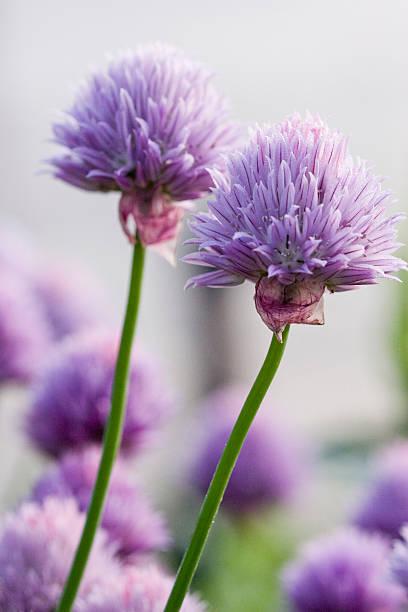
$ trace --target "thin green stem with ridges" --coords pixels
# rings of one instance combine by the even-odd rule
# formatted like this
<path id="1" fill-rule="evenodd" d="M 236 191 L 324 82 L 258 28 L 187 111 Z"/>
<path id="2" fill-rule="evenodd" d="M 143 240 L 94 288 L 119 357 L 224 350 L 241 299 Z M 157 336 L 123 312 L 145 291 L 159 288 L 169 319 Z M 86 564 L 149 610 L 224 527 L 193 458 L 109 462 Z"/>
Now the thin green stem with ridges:
<path id="1" fill-rule="evenodd" d="M 112 393 L 110 414 L 105 430 L 102 455 L 83 531 L 59 605 L 56 612 L 70 612 L 76 596 L 89 556 L 94 538 L 100 521 L 109 484 L 110 477 L 121 442 L 125 415 L 128 384 L 128 377 L 131 353 L 139 306 L 144 263 L 145 251 L 139 240 L 135 240 L 127 306 L 115 371 Z"/>
<path id="2" fill-rule="evenodd" d="M 195 529 L 178 571 L 174 585 L 166 605 L 164 612 L 179 612 L 197 567 L 207 539 L 235 464 L 247 434 L 262 401 L 272 381 L 280 363 L 285 347 L 289 330 L 288 325 L 283 333 L 281 344 L 274 335 L 264 362 L 244 404 L 220 459 L 203 503 Z"/>

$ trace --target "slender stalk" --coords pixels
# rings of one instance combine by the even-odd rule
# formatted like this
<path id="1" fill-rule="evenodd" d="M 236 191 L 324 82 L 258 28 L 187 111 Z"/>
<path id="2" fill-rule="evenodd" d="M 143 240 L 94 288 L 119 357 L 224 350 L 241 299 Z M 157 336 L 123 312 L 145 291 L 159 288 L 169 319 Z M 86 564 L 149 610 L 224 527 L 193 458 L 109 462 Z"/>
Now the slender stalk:
<path id="1" fill-rule="evenodd" d="M 174 586 L 166 605 L 164 612 L 176 612 L 180 610 L 182 604 L 195 572 L 207 539 L 241 448 L 251 425 L 261 403 L 272 381 L 280 363 L 283 354 L 287 339 L 289 327 L 286 327 L 281 344 L 273 337 L 264 362 L 244 404 L 220 459 L 203 503 L 195 529 L 178 571 Z"/>
<path id="2" fill-rule="evenodd" d="M 83 531 L 59 605 L 56 612 L 69 612 L 73 604 L 85 569 L 92 545 L 101 517 L 112 470 L 121 443 L 126 406 L 126 402 L 128 386 L 128 375 L 132 345 L 139 307 L 145 250 L 138 240 L 134 247 L 132 266 L 127 306 L 117 360 L 112 391 L 110 415 L 105 430 L 102 455 Z"/>

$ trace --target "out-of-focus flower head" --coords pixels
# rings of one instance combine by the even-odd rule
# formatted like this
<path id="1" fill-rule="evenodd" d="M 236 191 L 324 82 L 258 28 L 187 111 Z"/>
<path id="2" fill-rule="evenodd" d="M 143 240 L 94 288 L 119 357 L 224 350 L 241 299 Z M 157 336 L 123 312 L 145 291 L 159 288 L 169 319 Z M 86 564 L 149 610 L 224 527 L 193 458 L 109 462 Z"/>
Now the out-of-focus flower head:
<path id="1" fill-rule="evenodd" d="M 408 594 L 408 527 L 404 526 L 400 533 L 402 540 L 395 542 L 390 558 L 390 573 L 395 582 L 402 586 Z"/>
<path id="2" fill-rule="evenodd" d="M 389 547 L 380 537 L 361 533 L 356 530 L 345 529 L 309 543 L 303 547 L 297 560 L 288 565 L 283 574 L 283 586 L 293 612 L 373 612 L 396 612 L 401 610 L 401 606 L 405 599 L 404 591 L 397 585 L 392 582 L 387 574 Z"/>
<path id="3" fill-rule="evenodd" d="M 101 527 L 105 529 L 118 554 L 123 558 L 127 558 L 166 548 L 169 542 L 169 536 L 164 519 L 152 506 L 146 497 L 134 483 L 128 468 L 123 459 L 119 458 L 115 464 L 101 523 Z M 74 497 L 81 511 L 87 511 L 99 465 L 101 451 L 99 447 L 93 446 L 82 450 L 69 452 L 62 457 L 59 462 L 40 478 L 34 488 L 33 499 L 41 503 L 50 496 L 63 497 Z"/>
<path id="4" fill-rule="evenodd" d="M 361 529 L 369 531 L 377 531 L 390 538 L 398 538 L 403 525 L 408 522 L 408 440 L 400 440 L 396 441 L 382 450 L 378 455 L 374 464 L 374 477 L 368 490 L 353 518 L 353 523 Z"/>
<path id="5" fill-rule="evenodd" d="M 32 281 L 34 293 L 42 309 L 54 340 L 59 341 L 67 336 L 98 325 L 102 323 L 103 315 L 106 308 L 103 300 L 93 280 L 76 267 L 60 261 L 57 265 L 42 265 L 32 277 Z"/>
<path id="6" fill-rule="evenodd" d="M 0 609 L 9 612 L 49 612 L 55 609 L 65 583 L 81 534 L 85 517 L 78 510 L 75 501 L 49 498 L 43 505 L 32 503 L 25 503 L 14 513 L 9 514 L 4 520 L 0 534 Z M 120 579 L 121 569 L 106 542 L 106 534 L 102 531 L 98 531 L 79 592 L 78 601 L 85 597 L 99 585 L 109 590 Z"/>
<path id="7" fill-rule="evenodd" d="M 181 51 L 162 44 L 142 46 L 134 53 L 123 54 L 110 60 L 107 71 L 94 73 L 78 92 L 75 102 L 62 121 L 54 125 L 55 141 L 65 148 L 65 153 L 51 159 L 55 176 L 75 186 L 88 190 L 108 191 L 115 190 L 122 192 L 119 209 L 122 226 L 130 239 L 134 241 L 134 234 L 128 224 L 130 217 L 135 221 L 139 238 L 143 245 L 160 245 L 177 240 L 183 214 L 189 200 L 201 197 L 213 186 L 212 172 L 218 173 L 224 170 L 222 155 L 237 143 L 237 126 L 230 121 L 227 105 L 223 97 L 218 94 L 211 81 L 211 75 L 205 67 L 192 61 Z"/>
<path id="8" fill-rule="evenodd" d="M 101 443 L 110 408 L 110 399 L 117 354 L 117 338 L 111 334 L 98 330 L 71 336 L 57 347 L 37 379 L 33 392 L 32 404 L 27 415 L 26 428 L 28 435 L 38 448 L 51 455 L 58 456 L 66 450 L 79 448 L 92 443 Z M 163 376 L 156 364 L 151 358 L 141 354 L 137 354 L 132 357 L 129 379 L 129 389 L 121 450 L 129 454 L 135 452 L 144 444 L 151 433 L 156 430 L 171 406 L 170 394 L 163 383 Z"/>
<path id="9" fill-rule="evenodd" d="M 223 506 L 234 513 L 243 513 L 276 503 L 287 501 L 291 498 L 300 485 L 306 472 L 305 467 L 308 462 L 306 448 L 292 431 L 287 427 L 270 420 L 267 401 L 262 410 L 255 419 L 249 431 L 233 471 L 223 499 Z M 238 386 L 230 386 L 220 389 L 211 394 L 204 400 L 199 412 L 202 417 L 204 437 L 192 470 L 192 483 L 205 495 L 213 474 L 245 398 L 245 392 Z"/>
<path id="10" fill-rule="evenodd" d="M 32 238 L 22 230 L 5 226 L 0 231 L 0 270 L 6 270 L 9 275 L 17 278 L 20 283 L 25 285 L 27 293 L 31 292 L 37 303 L 36 311 L 40 310 L 43 318 L 48 327 L 50 339 L 57 342 L 66 336 L 100 324 L 107 311 L 104 298 L 94 279 L 81 268 L 63 260 L 55 261 L 55 258 L 47 258 L 34 247 Z"/>
<path id="11" fill-rule="evenodd" d="M 0 265 L 0 385 L 10 382 L 24 383 L 30 381 L 45 358 L 50 344 L 49 331 L 44 320 L 40 309 L 32 294 L 23 281 Z"/>
<path id="12" fill-rule="evenodd" d="M 146 568 L 138 567 L 127 567 L 123 574 L 123 579 L 117 585 L 115 589 L 97 588 L 81 605 L 79 612 L 162 612 L 165 606 L 175 580 L 163 573 L 158 567 L 152 565 Z M 204 612 L 208 608 L 194 595 L 187 595 L 180 609 L 181 612 Z"/>
<path id="13" fill-rule="evenodd" d="M 372 284 L 382 277 L 392 277 L 397 270 L 407 267 L 404 261 L 391 255 L 397 248 L 395 224 L 402 218 L 398 214 L 386 217 L 386 209 L 391 203 L 390 194 L 381 188 L 381 180 L 360 160 L 354 161 L 348 153 L 346 140 L 340 132 L 330 130 L 320 118 L 309 115 L 304 119 L 296 113 L 281 123 L 258 129 L 244 149 L 229 156 L 229 177 L 213 190 L 215 200 L 209 202 L 210 214 L 197 214 L 191 227 L 196 237 L 188 242 L 198 244 L 198 251 L 186 257 L 184 261 L 216 269 L 192 278 L 187 285 L 219 287 L 237 285 L 247 279 L 256 283 L 255 305 L 263 321 L 279 338 L 285 326 L 292 323 L 323 324 L 323 295 L 326 290 L 333 292 L 353 289 L 361 285 Z"/>

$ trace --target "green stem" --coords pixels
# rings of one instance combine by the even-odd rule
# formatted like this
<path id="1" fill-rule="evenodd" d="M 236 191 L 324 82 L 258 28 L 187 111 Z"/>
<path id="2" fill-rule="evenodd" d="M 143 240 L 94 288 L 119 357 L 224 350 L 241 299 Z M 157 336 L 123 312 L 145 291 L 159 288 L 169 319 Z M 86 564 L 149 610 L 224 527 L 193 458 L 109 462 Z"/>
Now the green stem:
<path id="1" fill-rule="evenodd" d="M 272 381 L 280 363 L 286 343 L 289 327 L 286 327 L 281 344 L 273 337 L 264 362 L 244 404 L 223 452 L 204 500 L 195 529 L 178 571 L 174 585 L 166 606 L 164 612 L 176 612 L 180 609 L 195 572 L 211 528 L 233 469 L 246 436 L 261 403 Z"/>
<path id="2" fill-rule="evenodd" d="M 125 316 L 113 383 L 110 414 L 105 431 L 102 455 L 83 531 L 59 605 L 56 612 L 69 612 L 73 604 L 86 566 L 93 542 L 101 517 L 112 470 L 121 443 L 126 406 L 129 366 L 133 339 L 139 307 L 145 250 L 137 239 L 134 249 L 127 307 Z"/>

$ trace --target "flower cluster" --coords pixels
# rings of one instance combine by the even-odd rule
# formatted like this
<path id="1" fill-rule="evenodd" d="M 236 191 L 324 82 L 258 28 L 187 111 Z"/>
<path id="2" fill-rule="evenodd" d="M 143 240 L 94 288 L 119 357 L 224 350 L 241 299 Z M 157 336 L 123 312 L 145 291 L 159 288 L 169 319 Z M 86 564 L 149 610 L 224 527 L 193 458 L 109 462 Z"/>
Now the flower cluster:
<path id="1" fill-rule="evenodd" d="M 106 531 L 110 542 L 115 545 L 115 551 L 123 558 L 128 558 L 158 549 L 165 549 L 169 542 L 169 536 L 163 517 L 154 509 L 141 490 L 135 486 L 129 468 L 123 459 L 119 458 L 115 464 L 101 525 Z M 99 447 L 94 446 L 80 450 L 72 451 L 62 456 L 59 462 L 41 477 L 34 487 L 33 498 L 36 502 L 41 503 L 50 496 L 75 499 L 81 511 L 87 511 L 100 460 L 101 452 Z"/>
<path id="2" fill-rule="evenodd" d="M 389 538 L 398 538 L 403 525 L 408 522 L 408 440 L 401 440 L 395 442 L 381 451 L 376 459 L 374 467 L 374 477 L 368 490 L 353 518 L 354 524 L 363 530 L 380 533 Z"/>
<path id="3" fill-rule="evenodd" d="M 11 382 L 25 383 L 33 377 L 42 361 L 50 344 L 49 330 L 42 316 L 41 310 L 33 295 L 19 277 L 14 275 L 0 265 L 0 277 L 1 281 L 0 296 L 0 384 Z"/>
<path id="4" fill-rule="evenodd" d="M 0 532 L 0 608 L 8 612 L 49 612 L 56 607 L 70 567 L 82 529 L 85 517 L 78 509 L 74 500 L 48 497 L 42 503 L 26 502 L 14 513 L 9 514 L 4 520 Z M 164 608 L 173 580 L 155 565 L 144 568 L 130 565 L 124 568 L 114 555 L 115 551 L 103 529 L 98 529 L 91 554 L 74 608 L 74 612 L 154 612 Z M 194 596 L 188 596 L 182 608 L 182 612 L 204 612 L 205 606 Z"/>
<path id="5" fill-rule="evenodd" d="M 63 451 L 94 443 L 101 443 L 110 408 L 110 399 L 117 353 L 117 339 L 109 333 L 101 330 L 92 330 L 70 337 L 56 348 L 47 365 L 36 380 L 31 407 L 27 415 L 26 428 L 30 438 L 38 448 L 50 455 L 59 456 Z M 136 355 L 132 361 L 129 378 L 129 390 L 126 416 L 123 435 L 122 450 L 128 453 L 134 452 L 144 444 L 149 434 L 156 429 L 163 415 L 167 413 L 171 404 L 170 394 L 161 382 L 163 378 L 154 361 L 146 356 Z"/>
<path id="6" fill-rule="evenodd" d="M 403 587 L 408 595 L 408 526 L 405 526 L 400 532 L 401 539 L 395 543 L 390 559 L 390 572 L 395 582 Z"/>
<path id="7" fill-rule="evenodd" d="M 6 228 L 0 231 L 0 277 L 1 281 L 0 298 L 0 385 L 9 382 L 27 383 L 36 375 L 53 345 L 65 337 L 86 327 L 96 325 L 105 309 L 94 282 L 73 266 L 65 266 L 61 261 L 59 265 L 50 266 L 36 250 L 24 233 Z"/>
<path id="8" fill-rule="evenodd" d="M 16 513 L 9 514 L 4 520 L 0 534 L 0 609 L 10 612 L 49 612 L 56 607 L 70 567 L 83 528 L 84 515 L 79 513 L 74 500 L 49 498 L 41 505 L 29 502 L 22 505 Z M 106 535 L 100 530 L 96 537 L 91 555 L 79 593 L 79 600 L 83 599 L 98 586 L 112 587 L 120 577 L 120 566 L 115 560 L 106 540 Z"/>
<path id="9" fill-rule="evenodd" d="M 106 587 L 97 588 L 80 609 L 79 612 L 159 612 L 164 609 L 166 602 L 171 590 L 174 579 L 166 575 L 156 566 L 146 567 L 130 567 L 123 573 L 122 578 L 113 589 Z M 195 595 L 188 595 L 180 609 L 181 612 L 205 612 L 206 606 Z"/>
<path id="10" fill-rule="evenodd" d="M 389 551 L 388 545 L 378 537 L 366 535 L 350 529 L 345 529 L 323 538 L 306 544 L 300 553 L 300 557 L 286 568 L 283 575 L 284 588 L 294 612 L 339 612 L 398 612 L 405 600 L 405 594 L 401 587 L 391 581 L 387 575 L 387 566 Z"/>
<path id="11" fill-rule="evenodd" d="M 385 212 L 391 201 L 389 193 L 381 189 L 381 181 L 364 162 L 352 160 L 345 139 L 338 131 L 330 131 L 320 118 L 307 115 L 305 120 L 295 113 L 282 123 L 258 129 L 246 147 L 230 155 L 228 161 L 228 180 L 220 182 L 213 191 L 215 199 L 209 202 L 210 212 L 196 215 L 191 227 L 196 237 L 187 242 L 198 245 L 199 250 L 184 259 L 188 262 L 211 267 L 215 269 L 190 279 L 188 285 L 218 287 L 237 285 L 247 279 L 256 284 L 255 305 L 263 321 L 279 338 L 286 325 L 294 323 L 323 324 L 323 295 L 325 291 L 344 291 L 376 282 L 378 278 L 393 276 L 406 263 L 391 254 L 397 249 L 395 224 L 402 218 L 399 214 L 386 217 Z"/>
<path id="12" fill-rule="evenodd" d="M 213 186 L 212 172 L 222 172 L 224 168 L 222 157 L 237 141 L 237 126 L 230 121 L 226 102 L 216 91 L 211 82 L 211 75 L 205 67 L 192 61 L 183 52 L 157 43 L 112 59 L 106 71 L 93 74 L 80 90 L 74 104 L 62 121 L 54 125 L 55 141 L 64 147 L 66 152 L 51 159 L 55 176 L 75 186 L 88 190 L 104 191 L 119 190 L 122 194 L 120 202 L 120 217 L 123 228 L 130 239 L 134 241 L 134 234 L 129 226 L 129 218 L 133 218 L 142 245 L 162 245 L 177 238 L 182 217 L 189 200 L 201 197 Z"/>
<path id="13" fill-rule="evenodd" d="M 41 308 L 44 318 L 47 322 L 53 341 L 58 342 L 75 333 L 102 324 L 107 309 L 101 296 L 100 291 L 92 279 L 77 268 L 64 262 L 60 262 L 52 266 L 42 267 L 32 275 L 32 286 L 34 294 Z"/>
<path id="14" fill-rule="evenodd" d="M 266 403 L 264 412 L 256 417 L 247 436 L 225 492 L 223 500 L 224 507 L 236 514 L 248 512 L 281 502 L 288 501 L 298 489 L 305 474 L 305 467 L 308 461 L 306 450 L 293 431 L 269 419 L 268 405 Z M 201 447 L 198 451 L 192 473 L 192 482 L 202 494 L 206 493 L 221 454 L 237 417 L 238 410 L 245 398 L 244 390 L 232 385 L 216 391 L 206 398 L 199 408 L 204 434 Z"/>
<path id="15" fill-rule="evenodd" d="M 191 226 L 197 250 L 184 260 L 213 269 L 191 279 L 187 285 L 216 287 L 233 286 L 248 280 L 255 284 L 255 306 L 261 318 L 281 342 L 283 329 L 292 323 L 323 324 L 323 294 L 349 290 L 393 275 L 407 264 L 395 256 L 397 214 L 386 216 L 391 194 L 382 189 L 381 181 L 363 161 L 352 159 L 344 136 L 315 116 L 293 114 L 283 122 L 256 130 L 245 147 L 235 150 L 240 138 L 238 126 L 230 120 L 226 103 L 213 86 L 210 73 L 177 50 L 157 43 L 111 59 L 105 72 L 95 72 L 80 89 L 72 107 L 53 128 L 55 141 L 64 151 L 49 161 L 55 177 L 87 191 L 120 192 L 119 215 L 122 227 L 130 241 L 150 245 L 171 258 L 189 202 L 213 191 L 208 213 L 197 214 Z M 0 243 L 0 382 L 34 380 L 25 428 L 31 443 L 56 461 L 34 486 L 31 498 L 6 517 L 0 529 L 0 608 L 8 612 L 49 612 L 57 606 L 80 538 L 101 458 L 103 437 L 109 416 L 118 348 L 117 338 L 99 328 L 100 301 L 76 273 L 44 266 L 40 256 L 28 257 L 8 234 Z M 129 462 L 157 429 L 173 403 L 155 363 L 144 356 L 132 356 L 120 456 L 114 468 L 105 506 L 100 505 L 101 521 L 73 612 L 162 612 L 174 581 L 149 556 L 166 547 L 170 539 L 165 521 L 133 481 Z M 283 573 L 284 588 L 293 612 L 399 612 L 408 594 L 408 525 L 408 483 L 408 443 L 400 442 L 384 454 L 366 503 L 353 520 L 361 529 L 383 532 L 388 538 L 349 528 L 307 545 Z M 255 418 L 224 495 L 225 506 L 236 515 L 289 500 L 303 479 L 309 454 L 293 433 L 269 419 L 266 411 Z M 192 471 L 192 480 L 201 492 L 206 491 L 245 395 L 239 388 L 227 387 L 208 397 L 202 408 L 207 418 L 204 441 Z M 180 608 L 182 612 L 204 612 L 207 606 L 194 595 L 188 595 Z M 126 388 L 125 369 L 118 368 L 119 379 Z M 109 448 L 117 450 L 122 439 L 118 436 Z M 400 537 L 393 549 L 389 539 Z"/>

